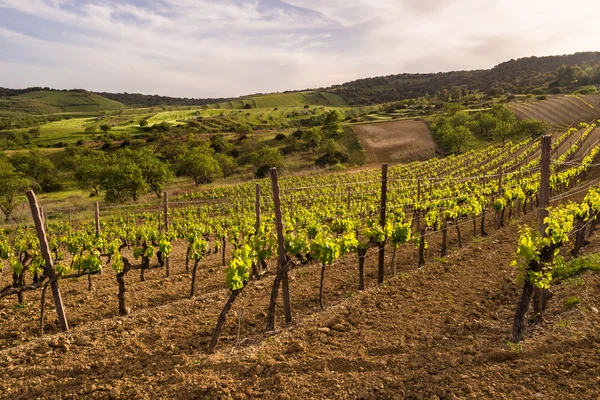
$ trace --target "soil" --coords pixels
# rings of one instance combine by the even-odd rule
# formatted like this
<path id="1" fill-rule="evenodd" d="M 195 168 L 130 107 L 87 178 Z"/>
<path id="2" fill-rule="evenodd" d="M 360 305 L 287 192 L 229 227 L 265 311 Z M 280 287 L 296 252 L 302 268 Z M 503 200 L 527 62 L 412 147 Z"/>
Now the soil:
<path id="1" fill-rule="evenodd" d="M 1 300 L 0 398 L 5 399 L 53 398 L 86 399 L 307 398 L 480 399 L 591 399 L 600 396 L 600 314 L 600 274 L 589 273 L 554 286 L 545 321 L 532 327 L 522 345 L 508 344 L 515 309 L 520 294 L 510 262 L 515 254 L 520 224 L 536 225 L 537 212 L 515 219 L 499 230 L 492 229 L 492 217 L 487 217 L 487 238 L 472 238 L 471 220 L 461 225 L 464 247 L 458 250 L 455 227 L 449 229 L 449 256 L 439 259 L 440 232 L 429 232 L 425 267 L 417 269 L 416 247 L 408 245 L 398 249 L 398 275 L 390 277 L 391 248 L 386 247 L 386 283 L 376 286 L 377 250 L 371 248 L 365 262 L 367 290 L 358 292 L 357 260 L 349 255 L 327 269 L 325 277 L 325 311 L 320 311 L 318 304 L 319 264 L 296 266 L 289 275 L 294 321 L 288 326 L 283 325 L 282 306 L 278 304 L 277 331 L 264 334 L 272 274 L 250 283 L 234 303 L 216 354 L 206 356 L 206 348 L 217 317 L 228 296 L 219 254 L 202 260 L 195 298 L 188 298 L 190 279 L 183 267 L 183 243 L 176 244 L 171 264 L 173 276 L 165 279 L 163 270 L 149 270 L 143 283 L 137 274 L 127 275 L 129 317 L 117 317 L 117 287 L 112 270 L 94 278 L 94 288 L 87 292 L 87 279 L 60 283 L 72 331 L 60 334 L 50 298 L 45 335 L 38 338 L 39 292 L 25 294 L 29 305 L 18 309 L 15 298 Z M 600 251 L 600 238 L 594 233 L 583 254 Z M 574 296 L 581 300 L 576 307 L 567 307 L 566 301 Z M 585 193 L 579 191 L 571 200 L 580 201 Z"/>
<path id="2" fill-rule="evenodd" d="M 356 125 L 352 127 L 358 135 L 361 143 L 367 154 L 370 163 L 376 164 L 402 162 L 408 162 L 428 159 L 434 156 L 438 148 L 425 122 L 421 120 L 405 120 L 401 121 Z"/>
<path id="3" fill-rule="evenodd" d="M 600 96 L 594 95 L 582 96 L 590 105 L 578 98 L 571 96 L 555 96 L 543 101 L 537 101 L 524 103 L 520 102 L 512 102 L 507 105 L 515 114 L 520 119 L 535 119 L 543 121 L 555 126 L 564 127 L 572 125 L 576 125 L 580 122 L 590 122 L 596 119 L 600 116 L 600 111 L 599 102 Z M 591 104 L 594 108 L 590 107 Z"/>

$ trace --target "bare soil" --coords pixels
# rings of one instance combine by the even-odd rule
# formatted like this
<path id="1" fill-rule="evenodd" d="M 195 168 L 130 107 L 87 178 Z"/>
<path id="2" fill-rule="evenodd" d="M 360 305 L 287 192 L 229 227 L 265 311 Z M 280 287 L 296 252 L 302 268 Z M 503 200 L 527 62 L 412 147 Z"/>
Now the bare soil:
<path id="1" fill-rule="evenodd" d="M 436 155 L 438 148 L 425 122 L 421 120 L 405 120 L 399 121 L 356 125 L 352 127 L 358 135 L 361 143 L 367 154 L 370 162 L 374 164 L 415 161 L 428 159 Z"/>

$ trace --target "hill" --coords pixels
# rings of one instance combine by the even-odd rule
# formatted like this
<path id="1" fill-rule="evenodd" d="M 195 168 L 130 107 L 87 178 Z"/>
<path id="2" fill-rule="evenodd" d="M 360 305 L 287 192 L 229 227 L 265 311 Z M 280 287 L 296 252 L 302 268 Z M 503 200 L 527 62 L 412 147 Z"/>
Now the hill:
<path id="1" fill-rule="evenodd" d="M 18 113 L 41 114 L 66 113 L 81 112 L 85 113 L 121 110 L 127 108 L 124 104 L 103 97 L 97 94 L 85 91 L 65 91 L 42 90 L 27 92 L 0 98 L 0 115 L 9 115 Z"/>
<path id="2" fill-rule="evenodd" d="M 345 99 L 335 94 L 321 91 L 304 91 L 302 92 L 292 92 L 265 94 L 259 94 L 252 96 L 247 96 L 233 100 L 216 104 L 214 108 L 229 109 L 259 108 L 278 107 L 287 107 L 308 106 L 312 105 L 321 106 L 342 106 L 346 105 Z"/>
<path id="3" fill-rule="evenodd" d="M 361 79 L 323 89 L 341 96 L 350 105 L 360 105 L 381 103 L 426 96 L 439 92 L 440 97 L 451 97 L 453 88 L 463 91 L 480 91 L 491 95 L 499 93 L 528 93 L 537 89 L 548 89 L 551 83 L 557 80 L 557 71 L 562 65 L 575 66 L 589 66 L 592 70 L 587 72 L 584 84 L 595 84 L 600 85 L 600 52 L 584 52 L 571 55 L 523 58 L 504 62 L 488 70 L 457 71 L 433 73 L 401 74 Z"/>

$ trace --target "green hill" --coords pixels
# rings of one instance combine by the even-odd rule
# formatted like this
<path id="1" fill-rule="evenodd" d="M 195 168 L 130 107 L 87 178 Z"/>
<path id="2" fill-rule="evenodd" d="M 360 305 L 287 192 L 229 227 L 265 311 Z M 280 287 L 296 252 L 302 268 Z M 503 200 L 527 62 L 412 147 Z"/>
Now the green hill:
<path id="1" fill-rule="evenodd" d="M 319 91 L 306 91 L 300 92 L 277 93 L 244 97 L 234 100 L 216 104 L 213 108 L 228 109 L 260 108 L 279 107 L 294 107 L 310 105 L 323 106 L 343 106 L 347 104 L 340 96 L 331 93 Z"/>
<path id="2" fill-rule="evenodd" d="M 36 91 L 0 98 L 0 115 L 8 115 L 17 113 L 40 114 L 67 113 L 82 113 L 123 110 L 127 107 L 121 103 L 107 99 L 94 93 L 83 91 Z"/>

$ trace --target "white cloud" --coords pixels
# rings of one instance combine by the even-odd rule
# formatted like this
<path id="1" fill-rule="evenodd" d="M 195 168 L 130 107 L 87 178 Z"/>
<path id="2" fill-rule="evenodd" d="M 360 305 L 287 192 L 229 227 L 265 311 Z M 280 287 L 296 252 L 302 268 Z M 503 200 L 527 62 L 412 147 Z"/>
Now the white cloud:
<path id="1" fill-rule="evenodd" d="M 534 55 L 559 54 L 595 49 L 598 28 L 585 20 L 600 13 L 600 3 L 583 0 L 572 0 L 567 8 L 555 0 L 372 0 L 245 0 L 241 1 L 225 0 L 168 0 L 132 3 L 103 0 L 76 1 L 64 0 L 0 0 L 0 11 L 9 10 L 51 27 L 61 34 L 45 37 L 35 25 L 24 28 L 15 24 L 4 26 L 0 17 L 0 86 L 18 87 L 38 85 L 66 88 L 81 87 L 92 90 L 123 91 L 199 97 L 232 96 L 251 93 L 324 86 L 362 77 L 404 72 L 426 72 L 457 69 L 488 68 L 506 59 Z"/>

